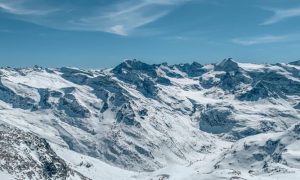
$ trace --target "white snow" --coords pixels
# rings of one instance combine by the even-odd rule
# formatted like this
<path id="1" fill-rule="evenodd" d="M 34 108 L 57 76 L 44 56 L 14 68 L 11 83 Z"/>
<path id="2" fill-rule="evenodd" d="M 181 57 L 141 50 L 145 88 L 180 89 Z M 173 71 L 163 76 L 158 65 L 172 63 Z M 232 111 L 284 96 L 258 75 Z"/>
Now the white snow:
<path id="1" fill-rule="evenodd" d="M 147 98 L 131 84 L 123 82 L 113 75 L 110 69 L 102 71 L 89 71 L 89 73 L 95 73 L 88 78 L 99 76 L 110 76 L 112 81 L 119 85 L 122 90 L 121 94 L 115 94 L 111 90 L 107 90 L 107 102 L 109 106 L 105 112 L 100 112 L 105 101 L 96 95 L 93 88 L 87 85 L 76 84 L 63 78 L 60 70 L 54 70 L 50 73 L 43 69 L 38 71 L 31 69 L 22 70 L 22 75 L 12 69 L 1 69 L 1 83 L 15 93 L 23 97 L 31 97 L 37 106 L 41 98 L 38 92 L 38 88 L 45 88 L 60 92 L 65 95 L 64 88 L 71 87 L 75 90 L 69 93 L 74 96 L 79 105 L 88 110 L 91 116 L 81 118 L 68 116 L 59 107 L 60 97 L 49 97 L 50 109 L 25 110 L 20 108 L 12 108 L 11 104 L 0 101 L 0 121 L 7 123 L 22 130 L 29 131 L 47 140 L 58 155 L 66 161 L 71 168 L 81 173 L 86 177 L 97 180 L 141 180 L 145 179 L 162 180 L 232 179 L 236 178 L 255 179 L 295 179 L 300 178 L 300 155 L 298 139 L 289 134 L 289 128 L 300 121 L 300 112 L 292 107 L 300 100 L 297 94 L 288 96 L 284 98 L 268 98 L 255 101 L 240 101 L 236 95 L 252 88 L 250 83 L 241 85 L 242 89 L 234 94 L 219 87 L 220 77 L 226 73 L 222 71 L 214 71 L 214 65 L 205 65 L 206 73 L 201 76 L 202 80 L 210 82 L 216 86 L 207 88 L 201 86 L 200 79 L 190 77 L 176 68 L 172 69 L 166 66 L 160 66 L 157 70 L 158 74 L 169 79 L 173 85 L 163 85 L 155 84 L 159 94 L 154 98 Z M 288 172 L 251 174 L 247 158 L 251 158 L 253 153 L 263 153 L 255 147 L 264 146 L 269 139 L 278 140 L 284 143 L 285 148 L 282 152 L 282 158 L 287 161 L 287 165 L 281 162 L 274 163 L 270 159 L 264 159 L 274 166 L 286 168 Z M 233 128 L 224 133 L 211 133 L 200 130 L 200 122 L 204 113 L 213 109 L 217 111 L 230 111 L 229 119 L 234 122 Z M 285 68 L 293 66 L 296 70 L 300 68 L 290 65 L 277 65 L 237 63 L 245 72 L 274 72 L 296 83 L 300 82 L 299 77 Z M 134 113 L 134 119 L 139 125 L 127 125 L 122 122 L 117 122 L 117 115 L 124 104 L 130 104 L 131 108 L 125 113 Z M 113 106 L 112 99 L 120 96 L 127 97 L 126 102 L 119 106 Z M 111 152 L 117 151 L 116 160 L 110 160 L 102 154 Z M 167 77 L 165 70 L 179 74 L 182 78 Z M 227 118 L 217 114 L 212 123 L 218 123 Z M 0 179 L 12 179 L 16 177 L 0 172 Z M 256 169 L 262 165 L 261 161 L 251 161 Z M 249 143 L 252 148 L 248 151 L 244 149 L 244 143 Z M 249 137 L 238 137 L 249 132 L 259 135 L 249 135 Z M 140 110 L 147 110 L 147 115 L 143 116 L 139 114 Z M 143 147 L 144 154 L 138 152 L 137 147 Z M 154 168 L 152 172 L 142 170 L 150 167 Z M 219 163 L 223 165 L 218 168 L 214 166 Z M 221 129 L 227 126 L 221 124 Z"/>

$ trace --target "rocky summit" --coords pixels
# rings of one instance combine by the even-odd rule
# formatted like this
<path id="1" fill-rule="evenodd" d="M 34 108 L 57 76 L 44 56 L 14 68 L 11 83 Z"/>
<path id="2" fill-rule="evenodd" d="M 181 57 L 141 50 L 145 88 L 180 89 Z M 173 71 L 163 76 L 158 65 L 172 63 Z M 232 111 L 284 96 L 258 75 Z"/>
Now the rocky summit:
<path id="1" fill-rule="evenodd" d="M 104 180 L 142 180 L 146 179 L 161 180 L 174 179 L 178 180 L 219 179 L 300 179 L 300 65 L 299 61 L 289 63 L 265 64 L 240 63 L 230 58 L 215 64 L 203 64 L 198 63 L 169 65 L 165 63 L 152 65 L 136 60 L 127 60 L 112 69 L 88 70 L 67 67 L 59 68 L 45 68 L 36 66 L 32 68 L 0 68 L 0 179 L 81 179 Z"/>

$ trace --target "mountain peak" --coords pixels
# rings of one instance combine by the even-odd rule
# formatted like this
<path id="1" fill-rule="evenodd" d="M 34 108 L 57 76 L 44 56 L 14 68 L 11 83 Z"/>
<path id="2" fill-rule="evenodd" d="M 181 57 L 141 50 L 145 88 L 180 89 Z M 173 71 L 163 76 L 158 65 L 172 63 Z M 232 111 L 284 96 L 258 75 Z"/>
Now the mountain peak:
<path id="1" fill-rule="evenodd" d="M 296 61 L 295 61 L 288 63 L 292 65 L 300 66 L 300 60 Z"/>
<path id="2" fill-rule="evenodd" d="M 220 71 L 227 71 L 225 72 L 236 71 L 240 69 L 240 68 L 237 62 L 235 61 L 231 58 L 226 58 L 228 59 L 225 59 L 222 61 L 216 64 L 215 69 L 215 70 Z"/>
<path id="3" fill-rule="evenodd" d="M 174 66 L 176 67 L 181 71 L 186 73 L 188 76 L 193 77 L 199 76 L 203 74 L 206 71 L 203 69 L 203 65 L 197 62 L 192 62 L 191 64 L 187 63 L 176 65 Z"/>
<path id="4" fill-rule="evenodd" d="M 150 65 L 146 63 L 144 63 L 138 60 L 134 59 L 132 60 L 126 60 L 120 64 L 115 67 L 112 71 L 117 74 L 123 73 L 121 72 L 124 70 L 133 70 L 146 72 L 150 70 L 151 71 L 153 71 L 154 67 L 153 65 Z"/>

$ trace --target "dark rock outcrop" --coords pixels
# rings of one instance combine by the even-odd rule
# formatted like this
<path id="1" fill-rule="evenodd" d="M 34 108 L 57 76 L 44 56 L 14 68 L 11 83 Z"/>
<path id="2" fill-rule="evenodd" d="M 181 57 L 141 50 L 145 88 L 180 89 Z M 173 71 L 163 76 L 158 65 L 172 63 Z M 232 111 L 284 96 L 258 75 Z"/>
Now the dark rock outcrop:
<path id="1" fill-rule="evenodd" d="M 218 71 L 233 72 L 239 71 L 241 69 L 238 64 L 238 63 L 233 60 L 231 59 L 233 58 L 227 58 L 229 59 L 225 59 L 219 63 L 215 65 L 215 70 Z"/>
<path id="2" fill-rule="evenodd" d="M 231 108 L 219 107 L 221 108 L 215 107 L 210 107 L 210 106 L 203 110 L 203 111 L 201 114 L 200 122 L 199 127 L 200 125 L 200 130 L 210 133 L 219 134 L 224 133 L 229 131 L 234 127 L 235 123 L 235 121 L 234 120 L 230 118 L 230 116 L 232 113 L 232 112 Z"/>
<path id="3" fill-rule="evenodd" d="M 300 66 L 300 60 L 296 61 L 295 61 L 288 63 L 292 65 Z"/>
<path id="4" fill-rule="evenodd" d="M 279 97 L 277 93 L 270 88 L 270 84 L 268 82 L 264 81 L 259 81 L 254 85 L 252 89 L 242 94 L 238 97 L 239 100 L 248 101 L 256 101 L 260 99 L 271 98 L 277 98 Z"/>
<path id="5" fill-rule="evenodd" d="M 26 110 L 34 108 L 36 102 L 32 99 L 28 97 L 23 97 L 17 94 L 13 91 L 7 87 L 3 85 L 0 77 L 0 100 L 1 100 L 7 103 L 12 105 L 14 107 L 12 108 L 17 108 L 26 109 Z"/>
<path id="6" fill-rule="evenodd" d="M 5 171 L 17 177 L 17 179 L 24 179 L 25 177 L 31 179 L 43 179 L 47 180 L 52 179 L 65 179 L 70 178 L 76 175 L 77 176 L 82 179 L 88 179 L 79 173 L 71 169 L 64 160 L 59 157 L 53 150 L 50 146 L 45 139 L 40 138 L 30 133 L 22 131 L 4 124 L 0 124 L 0 157 L 1 161 L 0 168 L 1 171 Z"/>
<path id="7" fill-rule="evenodd" d="M 200 76 L 204 73 L 206 72 L 204 68 L 203 70 L 203 65 L 199 64 L 201 63 L 194 62 L 190 64 L 188 63 L 176 65 L 174 66 L 181 71 L 186 73 L 189 77 L 195 77 Z"/>

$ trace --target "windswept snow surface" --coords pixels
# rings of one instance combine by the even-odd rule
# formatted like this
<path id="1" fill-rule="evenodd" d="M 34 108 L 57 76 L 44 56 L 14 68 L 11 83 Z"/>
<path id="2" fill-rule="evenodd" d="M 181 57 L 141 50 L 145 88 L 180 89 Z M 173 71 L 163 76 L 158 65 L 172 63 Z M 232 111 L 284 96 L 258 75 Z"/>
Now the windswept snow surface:
<path id="1" fill-rule="evenodd" d="M 114 68 L 101 70 L 83 70 L 75 68 L 63 68 L 51 69 L 38 67 L 30 68 L 0 68 L 0 125 L 0 133 L 3 137 L 14 136 L 5 127 L 25 135 L 12 138 L 10 143 L 0 140 L 0 149 L 3 153 L 0 168 L 0 179 L 60 179 L 131 180 L 151 179 L 155 180 L 218 179 L 300 179 L 299 121 L 300 117 L 300 66 L 296 63 L 258 64 L 238 63 L 231 59 L 226 59 L 216 64 L 202 65 L 198 63 L 173 65 L 163 64 L 150 65 L 134 60 L 127 60 Z M 41 149 L 36 147 L 46 147 L 47 157 L 52 157 L 45 160 L 40 154 Z M 28 168 L 31 162 L 43 162 L 35 169 Z M 53 162 L 55 160 L 61 163 L 64 168 Z M 4 148 L 14 150 L 10 154 Z M 12 162 L 8 168 L 7 162 Z M 15 168 L 12 172 L 9 167 Z"/>

